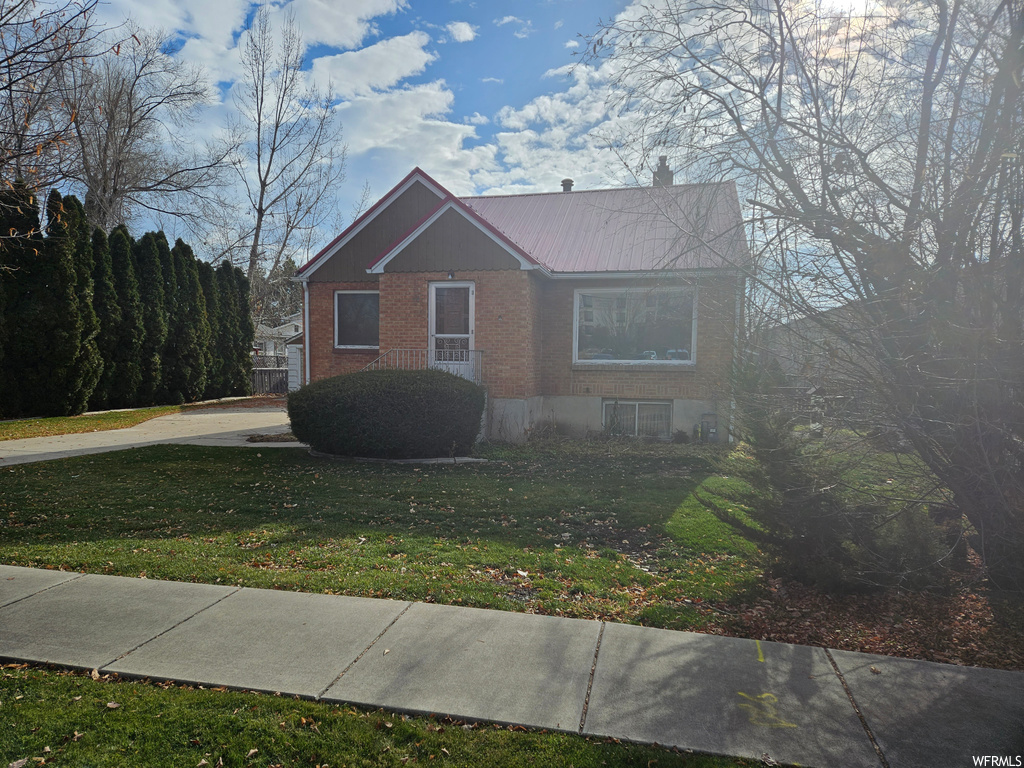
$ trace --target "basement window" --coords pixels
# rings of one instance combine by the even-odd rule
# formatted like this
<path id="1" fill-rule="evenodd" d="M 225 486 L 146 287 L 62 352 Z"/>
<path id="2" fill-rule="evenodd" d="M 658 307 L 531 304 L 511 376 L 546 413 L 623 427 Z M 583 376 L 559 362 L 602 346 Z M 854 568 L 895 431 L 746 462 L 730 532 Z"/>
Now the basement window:
<path id="1" fill-rule="evenodd" d="M 668 440 L 671 436 L 671 402 L 656 402 L 605 400 L 603 404 L 603 427 L 609 434 L 620 436 L 645 437 Z"/>
<path id="2" fill-rule="evenodd" d="M 347 349 L 379 349 L 379 291 L 336 291 L 335 296 L 335 306 L 336 328 L 335 347 Z"/>

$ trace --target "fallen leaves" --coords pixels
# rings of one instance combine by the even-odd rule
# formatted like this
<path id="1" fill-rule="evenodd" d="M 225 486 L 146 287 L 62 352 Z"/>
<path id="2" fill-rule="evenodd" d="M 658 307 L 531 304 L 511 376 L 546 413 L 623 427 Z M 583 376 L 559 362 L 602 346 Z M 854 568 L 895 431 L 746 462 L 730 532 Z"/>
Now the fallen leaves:
<path id="1" fill-rule="evenodd" d="M 734 616 L 724 618 L 714 632 L 747 638 L 810 645 L 938 662 L 1012 670 L 1024 670 L 1024 638 L 1012 628 L 1020 623 L 1021 617 L 1014 618 L 1013 613 L 1022 609 L 1000 603 L 979 590 L 968 579 L 945 594 L 900 592 L 893 590 L 860 595 L 830 595 L 798 583 L 766 578 L 767 596 L 749 604 L 739 606 Z"/>

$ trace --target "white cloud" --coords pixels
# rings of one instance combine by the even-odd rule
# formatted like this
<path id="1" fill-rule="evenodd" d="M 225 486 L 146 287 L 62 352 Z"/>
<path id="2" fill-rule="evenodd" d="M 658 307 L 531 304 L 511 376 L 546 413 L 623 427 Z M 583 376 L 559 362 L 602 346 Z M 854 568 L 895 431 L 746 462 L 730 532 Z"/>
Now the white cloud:
<path id="1" fill-rule="evenodd" d="M 514 24 L 519 27 L 513 33 L 515 37 L 522 39 L 526 38 L 535 31 L 531 20 L 525 20 L 516 16 L 508 15 L 499 19 L 495 19 L 493 23 L 497 26 L 504 26 L 508 24 Z"/>
<path id="2" fill-rule="evenodd" d="M 406 78 L 422 73 L 429 64 L 436 60 L 436 55 L 424 49 L 430 42 L 430 36 L 419 30 L 404 36 L 389 38 L 362 49 L 317 58 L 313 63 L 311 73 L 312 81 L 321 88 L 325 88 L 328 82 L 332 83 L 336 93 L 345 98 L 366 94 L 372 91 L 391 88 Z"/>
<path id="3" fill-rule="evenodd" d="M 407 144 L 410 136 L 420 132 L 419 125 L 440 117 L 450 112 L 454 96 L 442 80 L 378 93 L 360 95 L 340 105 L 338 111 L 345 126 L 347 144 L 352 154 L 388 147 L 406 146 L 415 152 L 426 146 L 418 142 Z M 476 134 L 474 128 L 463 124 L 449 123 L 454 133 L 463 138 Z"/>
<path id="4" fill-rule="evenodd" d="M 514 32 L 514 36 L 520 39 L 525 39 L 535 31 L 531 21 L 526 21 L 524 25 Z"/>
<path id="5" fill-rule="evenodd" d="M 442 80 L 428 83 L 355 98 L 339 107 L 339 115 L 345 127 L 345 137 L 350 153 L 350 178 L 358 178 L 362 168 L 372 169 L 375 177 L 386 170 L 395 182 L 415 166 L 419 166 L 456 194 L 472 194 L 476 188 L 471 175 L 480 171 L 497 172 L 496 147 L 485 145 L 466 148 L 465 141 L 476 138 L 476 127 L 446 120 L 455 97 Z"/>
<path id="6" fill-rule="evenodd" d="M 503 84 L 504 80 L 501 78 L 491 77 L 485 77 L 480 79 L 482 83 L 488 83 Z"/>
<path id="7" fill-rule="evenodd" d="M 573 50 L 577 49 L 579 46 L 579 42 L 576 40 L 569 40 L 564 43 L 564 46 L 566 49 Z"/>
<path id="8" fill-rule="evenodd" d="M 560 29 L 564 24 L 565 23 L 561 20 L 557 20 L 559 21 L 556 21 L 553 28 L 556 30 Z"/>
<path id="9" fill-rule="evenodd" d="M 496 171 L 482 170 L 473 176 L 478 187 L 488 194 L 559 191 L 561 178 L 573 178 L 579 190 L 621 185 L 631 181 L 617 155 L 607 147 L 608 137 L 620 135 L 624 128 L 619 117 L 609 114 L 607 106 L 608 89 L 606 71 L 584 66 L 567 66 L 551 70 L 544 75 L 549 78 L 566 77 L 566 87 L 538 97 L 520 107 L 503 107 L 494 120 L 503 129 L 493 137 L 501 167 Z"/>
<path id="10" fill-rule="evenodd" d="M 453 40 L 460 43 L 474 40 L 477 35 L 477 28 L 467 22 L 457 21 L 448 24 L 447 29 Z"/>
<path id="11" fill-rule="evenodd" d="M 406 0 L 361 0 L 357 3 L 328 0 L 293 0 L 282 7 L 293 13 L 307 45 L 324 44 L 351 49 L 361 44 L 367 36 L 377 33 L 378 29 L 372 22 L 373 17 L 395 13 L 408 7 Z"/>
<path id="12" fill-rule="evenodd" d="M 487 125 L 491 120 L 486 116 L 482 115 L 478 112 L 474 112 L 472 116 L 463 117 L 465 123 L 473 125 Z"/>

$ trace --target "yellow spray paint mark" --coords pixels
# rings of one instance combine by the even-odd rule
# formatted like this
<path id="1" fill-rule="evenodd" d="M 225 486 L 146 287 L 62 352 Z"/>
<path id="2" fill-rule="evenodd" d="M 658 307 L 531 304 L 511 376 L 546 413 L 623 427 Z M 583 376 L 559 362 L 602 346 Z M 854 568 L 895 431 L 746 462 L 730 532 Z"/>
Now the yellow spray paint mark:
<path id="1" fill-rule="evenodd" d="M 743 692 L 737 692 L 747 703 L 737 704 L 742 709 L 747 710 L 750 722 L 755 725 L 773 728 L 797 728 L 796 724 L 783 720 L 776 710 L 777 697 L 770 693 L 764 693 L 756 696 L 752 696 Z"/>
<path id="2" fill-rule="evenodd" d="M 758 652 L 758 661 L 763 663 L 765 660 L 763 652 L 759 640 L 755 640 Z"/>

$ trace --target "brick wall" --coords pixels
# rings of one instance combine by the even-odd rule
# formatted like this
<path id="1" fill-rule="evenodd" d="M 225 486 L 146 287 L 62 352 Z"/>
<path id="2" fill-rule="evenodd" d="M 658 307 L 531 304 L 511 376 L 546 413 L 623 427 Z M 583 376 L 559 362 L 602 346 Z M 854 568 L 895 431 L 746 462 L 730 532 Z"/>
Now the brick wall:
<path id="1" fill-rule="evenodd" d="M 483 351 L 483 380 L 492 398 L 523 398 L 566 395 L 651 399 L 682 399 L 710 402 L 728 398 L 728 374 L 732 359 L 736 316 L 736 280 L 728 277 L 703 277 L 697 282 L 698 312 L 695 366 L 668 366 L 573 365 L 573 291 L 582 287 L 614 287 L 610 281 L 581 282 L 545 279 L 529 271 L 459 271 L 454 279 L 475 283 L 475 348 Z M 387 272 L 380 276 L 380 352 L 334 349 L 334 290 L 372 288 L 366 283 L 309 283 L 311 328 L 307 332 L 307 348 L 312 353 L 311 379 L 359 370 L 389 349 L 427 349 L 429 342 L 428 306 L 430 282 L 447 282 L 447 273 Z"/>
<path id="2" fill-rule="evenodd" d="M 493 398 L 528 398 L 539 394 L 540 375 L 534 352 L 538 347 L 540 335 L 535 321 L 540 295 L 537 279 L 531 272 L 507 270 L 503 271 L 460 271 L 455 276 L 456 281 L 473 281 L 475 288 L 475 348 L 482 351 L 483 381 Z M 431 282 L 447 283 L 447 273 L 385 272 L 379 279 L 380 301 L 380 350 L 369 352 L 334 349 L 334 291 L 339 290 L 366 290 L 374 287 L 365 283 L 309 283 L 311 326 L 307 342 L 312 355 L 311 378 L 316 379 L 359 370 L 389 349 L 427 349 L 429 344 L 429 286 Z"/>
<path id="3" fill-rule="evenodd" d="M 535 321 L 536 287 L 532 274 L 524 271 L 458 271 L 454 280 L 473 282 L 475 287 L 475 349 L 482 350 L 483 382 L 493 398 L 524 398 L 539 394 L 537 368 L 533 354 Z M 381 349 L 402 348 L 427 349 L 429 342 L 429 283 L 447 283 L 447 273 L 386 273 L 381 276 Z"/>
<path id="4" fill-rule="evenodd" d="M 305 332 L 305 352 L 310 355 L 310 369 L 311 381 L 360 370 L 378 357 L 380 353 L 376 350 L 354 350 L 334 349 L 335 330 L 334 293 L 338 290 L 375 290 L 377 286 L 368 282 L 352 283 L 308 282 L 309 303 L 309 327 Z"/>
<path id="5" fill-rule="evenodd" d="M 698 305 L 695 362 L 694 366 L 645 366 L 573 364 L 573 324 L 574 290 L 578 288 L 608 288 L 617 285 L 609 281 L 572 282 L 552 281 L 545 285 L 540 299 L 542 336 L 541 387 L 545 395 L 569 395 L 653 399 L 684 399 L 710 402 L 728 396 L 728 375 L 731 364 L 736 323 L 736 280 L 728 277 L 703 277 L 697 284 Z M 620 284 L 636 287 L 636 282 Z"/>

